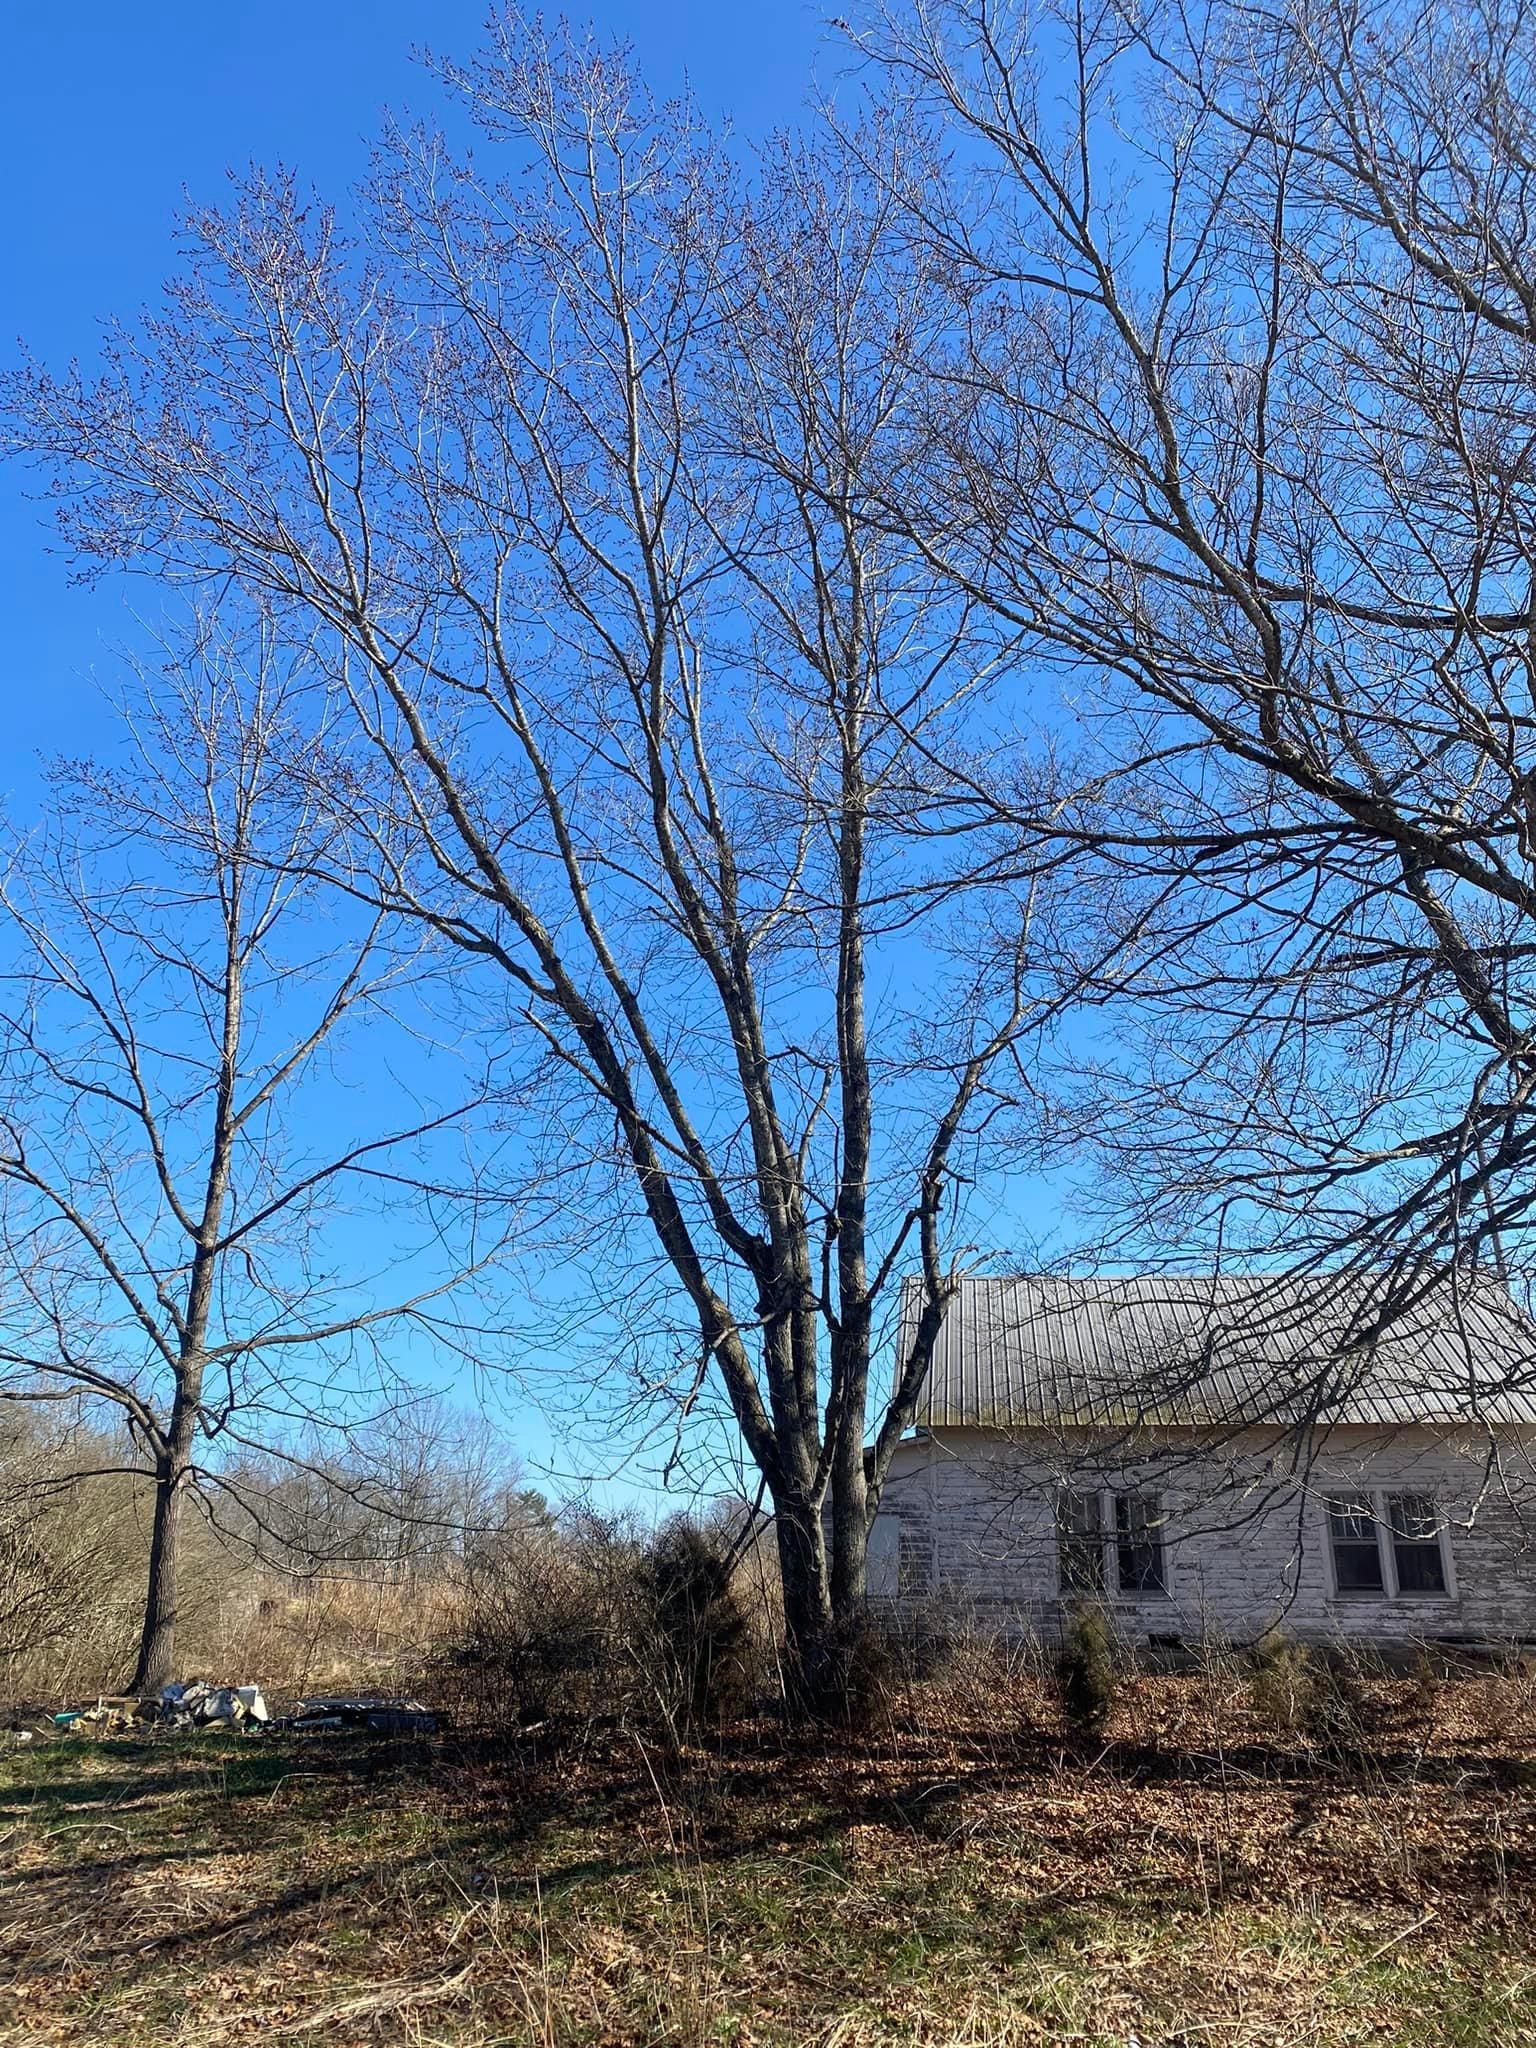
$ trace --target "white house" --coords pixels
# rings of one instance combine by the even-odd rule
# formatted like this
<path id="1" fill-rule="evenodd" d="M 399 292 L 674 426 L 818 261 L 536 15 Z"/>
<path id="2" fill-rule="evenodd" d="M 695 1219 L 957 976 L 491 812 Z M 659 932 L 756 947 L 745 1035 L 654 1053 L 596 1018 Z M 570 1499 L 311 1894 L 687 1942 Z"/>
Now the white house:
<path id="1" fill-rule="evenodd" d="M 1125 1637 L 1146 1642 L 1249 1641 L 1273 1624 L 1301 1637 L 1492 1642 L 1536 1638 L 1536 1327 L 1499 1289 L 1444 1286 L 1377 1336 L 1371 1292 L 1360 1280 L 1208 1277 L 1065 1278 L 967 1279 L 945 1317 L 914 1431 L 898 1448 L 871 1537 L 870 1592 L 906 1607 L 931 1602 L 999 1626 L 1053 1635 L 1076 1603 L 1103 1601 Z M 902 1355 L 915 1327 L 916 1296 L 903 1302 Z"/>

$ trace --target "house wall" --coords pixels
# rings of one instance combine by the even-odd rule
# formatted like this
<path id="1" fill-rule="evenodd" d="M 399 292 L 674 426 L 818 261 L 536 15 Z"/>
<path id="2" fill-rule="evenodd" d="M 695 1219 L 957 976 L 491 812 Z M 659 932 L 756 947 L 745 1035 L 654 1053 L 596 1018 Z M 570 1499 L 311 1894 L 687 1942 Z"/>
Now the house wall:
<path id="1" fill-rule="evenodd" d="M 1120 1630 L 1130 1638 L 1249 1639 L 1273 1624 L 1299 1636 L 1406 1640 L 1441 1637 L 1494 1641 L 1536 1634 L 1536 1441 L 1428 1429 L 1335 1428 L 1313 1449 L 1304 1478 L 1294 1474 L 1291 1445 L 1272 1433 L 1248 1432 L 1213 1446 L 1188 1433 L 1170 1432 L 1129 1449 L 1069 1433 L 934 1430 L 899 1446 L 871 1539 L 871 1591 L 909 1606 L 927 1599 L 989 1625 L 1056 1633 L 1071 1604 L 1059 1585 L 1054 1511 L 1061 1487 L 1134 1486 L 1160 1493 L 1164 1511 L 1168 1593 L 1109 1598 Z M 1334 1593 L 1323 1502 L 1329 1492 L 1361 1488 L 1430 1494 L 1450 1524 L 1448 1593 L 1387 1598 Z"/>

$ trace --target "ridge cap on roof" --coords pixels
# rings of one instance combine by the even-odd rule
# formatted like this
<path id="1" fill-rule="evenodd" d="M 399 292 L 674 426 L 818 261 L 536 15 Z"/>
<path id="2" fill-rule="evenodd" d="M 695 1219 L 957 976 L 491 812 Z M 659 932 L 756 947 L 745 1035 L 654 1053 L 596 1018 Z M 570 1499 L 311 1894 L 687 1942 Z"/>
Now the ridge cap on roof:
<path id="1" fill-rule="evenodd" d="M 1162 1289 L 1224 1285 L 1259 1288 L 1347 1286 L 1360 1288 L 1389 1278 L 1389 1270 L 1287 1268 L 1272 1271 L 1211 1268 L 1177 1270 L 1131 1269 L 1111 1272 L 1040 1269 L 1009 1273 L 971 1273 L 960 1275 L 954 1284 L 956 1292 L 982 1287 L 1012 1288 L 1050 1284 L 1078 1287 L 1103 1287 L 1130 1283 Z M 1490 1273 L 1464 1273 L 1459 1281 L 1463 1292 L 1512 1300 L 1507 1284 Z M 923 1285 L 919 1275 L 907 1275 L 902 1282 L 903 1290 L 917 1291 Z M 1452 1276 L 1433 1276 L 1436 1287 Z"/>

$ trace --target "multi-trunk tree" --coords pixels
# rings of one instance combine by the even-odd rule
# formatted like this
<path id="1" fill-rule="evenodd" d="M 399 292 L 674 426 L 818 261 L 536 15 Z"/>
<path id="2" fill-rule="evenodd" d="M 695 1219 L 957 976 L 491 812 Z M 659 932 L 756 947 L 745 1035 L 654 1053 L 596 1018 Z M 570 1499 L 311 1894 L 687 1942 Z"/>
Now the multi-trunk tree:
<path id="1" fill-rule="evenodd" d="M 449 79 L 485 132 L 484 154 L 462 161 L 425 129 L 389 136 L 351 236 L 285 184 L 255 184 L 231 211 L 194 222 L 191 263 L 166 313 L 120 350 L 103 381 L 28 375 L 12 393 L 15 437 L 67 483 L 66 525 L 83 555 L 232 576 L 326 651 L 354 722 L 327 779 L 348 839 L 347 885 L 446 938 L 500 984 L 507 1047 L 526 1059 L 518 1097 L 540 1180 L 605 1235 L 591 1281 L 648 1371 L 686 1406 L 712 1385 L 772 1502 L 794 1659 L 811 1693 L 837 1674 L 836 1644 L 864 1599 L 865 1543 L 892 1450 L 911 1418 L 952 1283 L 965 1188 L 1004 1164 L 1029 1092 L 1022 1050 L 1050 1013 L 1034 950 L 1047 908 L 1028 875 L 977 888 L 1005 836 L 971 811 L 976 767 L 997 743 L 990 702 L 1010 641 L 871 511 L 924 462 L 912 345 L 945 313 L 938 279 L 913 253 L 877 180 L 841 150 L 775 149 L 748 188 L 684 106 L 653 107 L 622 57 L 566 40 L 546 46 L 507 18 L 482 63 Z M 913 1341 L 878 1387 L 873 1379 L 898 1282 L 911 1273 L 922 1293 Z M 890 167 L 902 140 L 872 129 L 860 145 Z M 404 844 L 427 852 L 430 875 L 397 864 Z"/>

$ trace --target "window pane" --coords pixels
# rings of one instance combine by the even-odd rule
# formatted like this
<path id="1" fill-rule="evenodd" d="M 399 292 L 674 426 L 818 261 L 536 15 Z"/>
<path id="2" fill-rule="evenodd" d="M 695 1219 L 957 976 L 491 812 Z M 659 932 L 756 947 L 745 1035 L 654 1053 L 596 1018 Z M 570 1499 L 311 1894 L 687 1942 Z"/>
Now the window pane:
<path id="1" fill-rule="evenodd" d="M 1327 1506 L 1336 1590 L 1341 1593 L 1385 1593 L 1375 1517 L 1368 1497 L 1356 1495 L 1328 1500 Z"/>
<path id="2" fill-rule="evenodd" d="M 897 1552 L 897 1590 L 902 1598 L 913 1598 L 925 1595 L 929 1592 L 928 1571 L 928 1551 L 926 1545 L 919 1542 L 914 1532 L 902 1526 L 899 1533 Z"/>
<path id="3" fill-rule="evenodd" d="M 1374 1512 L 1369 1499 L 1362 1496 L 1332 1498 L 1327 1504 L 1333 1538 L 1335 1542 L 1376 1543 L 1376 1533 Z"/>
<path id="4" fill-rule="evenodd" d="M 1078 1536 L 1099 1535 L 1102 1529 L 1100 1496 L 1098 1492 L 1069 1492 L 1062 1497 L 1061 1512 L 1062 1526 L 1065 1533 Z"/>
<path id="5" fill-rule="evenodd" d="M 1444 1561 L 1438 1534 L 1438 1521 L 1432 1499 L 1417 1495 L 1403 1495 L 1389 1498 L 1388 1509 L 1393 1538 L 1394 1560 L 1399 1591 L 1403 1593 L 1443 1593 L 1446 1589 Z"/>
<path id="6" fill-rule="evenodd" d="M 1388 1505 L 1390 1525 L 1395 1536 L 1417 1542 L 1436 1541 L 1438 1534 L 1438 1521 L 1433 1502 L 1429 1497 L 1420 1495 L 1397 1495 L 1389 1498 Z"/>
<path id="7" fill-rule="evenodd" d="M 1398 1542 L 1393 1546 L 1399 1590 L 1404 1593 L 1442 1593 L 1447 1591 L 1443 1559 L 1438 1542 L 1425 1544 Z"/>
<path id="8" fill-rule="evenodd" d="M 1159 1505 L 1154 1497 L 1136 1494 L 1120 1494 L 1115 1501 L 1118 1583 L 1122 1593 L 1160 1593 L 1166 1591 Z"/>
<path id="9" fill-rule="evenodd" d="M 1060 1580 L 1062 1591 L 1099 1594 L 1104 1590 L 1104 1547 L 1099 1497 L 1095 1492 L 1064 1493 L 1058 1505 L 1058 1545 Z"/>
<path id="10" fill-rule="evenodd" d="M 1369 1544 L 1340 1542 L 1336 1540 L 1333 1546 L 1334 1570 L 1337 1590 L 1342 1593 L 1359 1592 L 1385 1592 L 1379 1548 L 1374 1538 Z"/>

